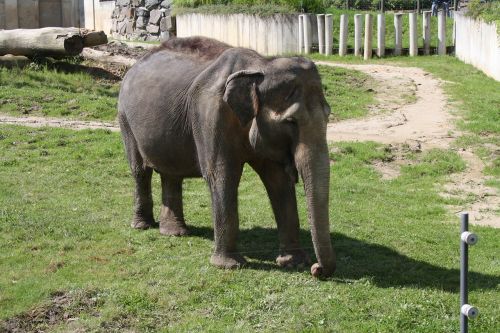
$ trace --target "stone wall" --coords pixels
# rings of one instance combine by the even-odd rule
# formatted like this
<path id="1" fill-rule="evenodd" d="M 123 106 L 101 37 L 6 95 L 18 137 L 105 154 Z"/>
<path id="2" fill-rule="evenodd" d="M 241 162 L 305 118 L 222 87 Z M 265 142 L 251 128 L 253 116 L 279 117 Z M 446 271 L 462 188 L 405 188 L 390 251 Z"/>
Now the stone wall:
<path id="1" fill-rule="evenodd" d="M 137 40 L 152 41 L 165 40 L 175 34 L 175 24 L 174 19 L 171 15 L 172 5 L 173 0 L 116 0 L 116 4 L 112 16 L 112 25 L 111 30 L 113 38 L 120 39 Z"/>

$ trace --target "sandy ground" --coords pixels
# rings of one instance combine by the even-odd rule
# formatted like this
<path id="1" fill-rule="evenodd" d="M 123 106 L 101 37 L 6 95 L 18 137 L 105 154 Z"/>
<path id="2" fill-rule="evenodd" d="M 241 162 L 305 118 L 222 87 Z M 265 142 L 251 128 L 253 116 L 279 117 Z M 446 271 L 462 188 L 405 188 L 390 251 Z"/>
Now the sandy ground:
<path id="1" fill-rule="evenodd" d="M 422 151 L 433 148 L 447 149 L 460 133 L 455 128 L 451 108 L 441 87 L 441 82 L 428 73 L 419 68 L 401 67 L 386 65 L 351 65 L 317 61 L 318 65 L 337 66 L 361 71 L 370 75 L 377 81 L 376 96 L 378 102 L 366 118 L 349 120 L 328 124 L 327 138 L 330 142 L 343 141 L 373 141 L 389 144 L 396 158 L 390 162 L 377 162 L 373 165 L 381 174 L 384 179 L 390 179 L 398 177 L 400 166 L 405 164 L 404 151 Z M 471 151 L 461 150 L 456 152 L 468 163 L 465 172 L 452 175 L 442 194 L 446 197 L 474 198 L 473 203 L 463 206 L 450 206 L 449 210 L 458 215 L 462 212 L 469 212 L 470 223 L 491 226 L 500 228 L 500 217 L 494 210 L 500 208 L 500 197 L 495 189 L 484 185 L 487 178 L 482 173 L 485 164 Z M 408 94 L 414 91 L 414 99 Z"/>
<path id="2" fill-rule="evenodd" d="M 459 134 L 453 124 L 452 110 L 441 87 L 442 82 L 423 70 L 418 68 L 392 66 L 388 65 L 352 65 L 318 61 L 317 64 L 321 65 L 342 67 L 361 71 L 370 75 L 377 81 L 376 90 L 376 104 L 370 107 L 369 115 L 361 119 L 349 120 L 328 124 L 327 138 L 330 142 L 343 141 L 373 141 L 388 144 L 396 158 L 389 162 L 377 162 L 373 165 L 381 174 L 384 180 L 398 177 L 400 166 L 407 163 L 404 156 L 407 151 L 418 152 L 433 148 L 447 149 Z M 495 189 L 485 185 L 486 178 L 482 173 L 485 164 L 469 150 L 457 151 L 467 164 L 467 168 L 463 173 L 452 175 L 443 192 L 442 196 L 461 197 L 474 197 L 473 202 L 467 205 L 449 207 L 450 211 L 458 215 L 466 210 L 470 215 L 470 223 L 492 226 L 500 229 L 500 216 L 493 211 L 500 206 L 500 197 Z M 0 114 L 0 124 L 21 124 L 34 127 L 50 126 L 74 129 L 105 129 L 113 131 L 120 131 L 116 122 L 94 122 L 36 117 L 13 117 Z M 93 60 L 127 66 L 131 66 L 136 60 L 138 55 L 131 56 L 115 50 L 108 52 L 103 50 L 85 49 L 84 56 Z"/>

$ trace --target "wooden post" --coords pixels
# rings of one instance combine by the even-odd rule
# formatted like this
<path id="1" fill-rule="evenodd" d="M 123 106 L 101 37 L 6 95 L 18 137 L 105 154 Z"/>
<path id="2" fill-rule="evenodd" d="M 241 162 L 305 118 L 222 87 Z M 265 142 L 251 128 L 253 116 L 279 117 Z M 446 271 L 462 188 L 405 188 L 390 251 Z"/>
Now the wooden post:
<path id="1" fill-rule="evenodd" d="M 394 14 L 394 19 L 395 39 L 395 46 L 394 55 L 399 56 L 401 55 L 402 51 L 402 13 L 398 13 Z"/>
<path id="2" fill-rule="evenodd" d="M 446 14 L 444 10 L 443 10 L 438 13 L 438 54 L 441 55 L 446 55 Z"/>
<path id="3" fill-rule="evenodd" d="M 345 56 L 347 53 L 347 47 L 348 27 L 348 18 L 347 14 L 342 14 L 340 18 L 340 25 L 339 52 L 339 56 Z"/>
<path id="4" fill-rule="evenodd" d="M 329 14 L 325 15 L 325 55 L 330 55 L 332 54 L 333 40 L 333 18 L 332 14 Z"/>
<path id="5" fill-rule="evenodd" d="M 356 56 L 360 56 L 361 54 L 362 40 L 362 14 L 355 14 L 354 17 L 354 24 L 355 28 L 354 35 L 354 55 Z"/>
<path id="6" fill-rule="evenodd" d="M 381 13 L 377 15 L 377 56 L 382 58 L 385 54 L 385 13 Z"/>
<path id="7" fill-rule="evenodd" d="M 372 56 L 372 15 L 370 14 L 366 14 L 365 17 L 365 26 L 364 47 L 364 60 L 369 60 Z"/>
<path id="8" fill-rule="evenodd" d="M 299 32 L 298 41 L 298 51 L 299 53 L 303 53 L 304 51 L 304 31 L 303 26 L 304 28 L 304 22 L 303 15 L 299 15 L 298 18 L 298 28 Z"/>
<path id="9" fill-rule="evenodd" d="M 410 42 L 409 53 L 410 56 L 414 56 L 418 55 L 417 33 L 417 14 L 415 13 L 409 13 L 409 28 L 410 32 L 409 41 Z"/>
<path id="10" fill-rule="evenodd" d="M 417 9 L 416 7 L 417 14 L 420 14 L 420 0 L 416 0 L 416 1 Z"/>
<path id="11" fill-rule="evenodd" d="M 385 11 L 385 5 L 384 0 L 381 0 L 380 3 L 380 10 L 383 14 Z"/>
<path id="12" fill-rule="evenodd" d="M 17 0 L 4 0 L 5 16 L 5 28 L 8 29 L 15 29 L 19 28 L 18 15 L 18 4 Z"/>
<path id="13" fill-rule="evenodd" d="M 325 15 L 323 14 L 320 14 L 316 15 L 317 22 L 318 38 L 318 40 L 319 53 L 324 55 L 324 51 L 325 45 L 324 47 L 325 35 L 325 25 L 324 27 L 325 21 Z"/>
<path id="14" fill-rule="evenodd" d="M 312 39 L 311 28 L 310 16 L 309 14 L 305 14 L 303 15 L 303 19 L 304 45 L 304 52 L 305 54 L 309 54 L 311 50 Z"/>
<path id="15" fill-rule="evenodd" d="M 39 0 L 23 0 L 18 2 L 17 8 L 18 12 L 18 24 L 20 28 L 27 29 L 32 29 L 39 28 Z"/>
<path id="16" fill-rule="evenodd" d="M 423 14 L 423 37 L 424 51 L 424 55 L 429 55 L 430 53 L 430 39 L 431 39 L 430 35 L 430 31 L 431 17 L 432 11 L 424 11 Z"/>

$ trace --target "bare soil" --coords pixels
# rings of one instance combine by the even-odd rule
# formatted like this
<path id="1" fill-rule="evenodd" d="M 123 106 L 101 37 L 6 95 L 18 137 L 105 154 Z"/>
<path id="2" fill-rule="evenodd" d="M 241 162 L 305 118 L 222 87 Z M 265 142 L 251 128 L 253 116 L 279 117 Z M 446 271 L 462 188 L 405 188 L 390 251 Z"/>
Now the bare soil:
<path id="1" fill-rule="evenodd" d="M 323 62 L 316 62 L 322 65 L 342 67 L 362 71 L 372 76 L 378 83 L 376 89 L 378 104 L 374 105 L 368 117 L 332 123 L 328 124 L 327 137 L 330 142 L 345 141 L 372 141 L 388 144 L 396 157 L 391 161 L 378 161 L 373 165 L 381 174 L 383 179 L 392 179 L 398 177 L 401 165 L 409 163 L 401 152 L 406 150 L 423 151 L 433 148 L 450 149 L 450 144 L 461 134 L 454 126 L 453 110 L 447 102 L 447 98 L 441 87 L 442 82 L 423 70 L 418 68 L 392 66 L 388 65 L 353 65 Z M 470 204 L 449 207 L 452 212 L 458 214 L 467 211 L 473 224 L 487 225 L 500 228 L 500 217 L 496 211 L 500 206 L 500 197 L 495 189 L 484 184 L 489 178 L 481 173 L 485 166 L 481 159 L 470 150 L 460 150 L 456 152 L 466 161 L 467 167 L 463 173 L 452 175 L 442 195 L 447 197 L 474 198 Z"/>
<path id="2" fill-rule="evenodd" d="M 79 315 L 84 313 L 98 316 L 100 314 L 95 310 L 99 305 L 99 300 L 98 293 L 93 291 L 75 291 L 73 292 L 57 292 L 52 295 L 50 301 L 4 321 L 0 321 L 0 332 L 10 333 L 33 332 L 45 332 L 56 326 L 64 323 L 71 326 L 79 320 Z M 81 331 L 76 328 L 74 331 Z"/>

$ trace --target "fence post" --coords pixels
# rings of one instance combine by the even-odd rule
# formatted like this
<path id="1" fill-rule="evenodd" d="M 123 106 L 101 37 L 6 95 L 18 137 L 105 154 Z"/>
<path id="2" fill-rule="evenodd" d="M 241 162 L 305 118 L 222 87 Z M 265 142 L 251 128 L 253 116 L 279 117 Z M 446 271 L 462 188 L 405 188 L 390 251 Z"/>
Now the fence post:
<path id="1" fill-rule="evenodd" d="M 365 17 L 365 26 L 364 47 L 364 60 L 369 60 L 372 56 L 372 15 L 370 14 L 366 14 Z"/>
<path id="2" fill-rule="evenodd" d="M 303 15 L 299 15 L 298 18 L 298 22 L 299 26 L 298 31 L 299 29 L 298 44 L 298 51 L 299 53 L 303 53 L 304 51 L 304 32 L 303 28 L 304 24 Z"/>
<path id="3" fill-rule="evenodd" d="M 360 56 L 361 54 L 361 44 L 362 38 L 361 40 L 362 32 L 362 14 L 355 14 L 354 17 L 354 29 L 355 27 L 354 34 L 354 55 L 356 56 Z"/>
<path id="4" fill-rule="evenodd" d="M 430 31 L 431 17 L 432 11 L 424 11 L 423 14 L 423 35 L 424 51 L 424 55 L 429 55 L 430 53 Z"/>
<path id="5" fill-rule="evenodd" d="M 347 52 L 347 46 L 348 26 L 348 18 L 347 14 L 342 14 L 340 18 L 340 26 L 339 47 L 339 56 L 345 56 Z"/>
<path id="6" fill-rule="evenodd" d="M 333 40 L 333 18 L 332 14 L 329 14 L 325 15 L 325 55 L 330 55 L 332 54 Z"/>
<path id="7" fill-rule="evenodd" d="M 438 54 L 441 55 L 446 55 L 446 14 L 444 10 L 443 10 L 438 13 Z"/>
<path id="8" fill-rule="evenodd" d="M 377 15 L 377 56 L 382 58 L 385 54 L 385 15 L 386 14 L 382 13 Z"/>
<path id="9" fill-rule="evenodd" d="M 400 13 L 396 13 L 395 15 L 394 13 L 394 19 L 395 39 L 395 46 L 394 55 L 399 56 L 401 55 L 402 51 L 402 15 L 404 15 Z"/>
<path id="10" fill-rule="evenodd" d="M 318 37 L 318 41 L 319 53 L 324 55 L 325 51 L 324 52 L 325 46 L 324 44 L 325 40 L 325 15 L 323 14 L 319 14 L 317 15 L 316 16 L 317 21 Z"/>
<path id="11" fill-rule="evenodd" d="M 409 50 L 409 54 L 410 56 L 414 56 L 418 55 L 417 34 L 417 17 L 416 13 L 409 13 L 409 22 L 410 34 L 409 43 L 410 41 Z"/>
<path id="12" fill-rule="evenodd" d="M 18 7 L 18 1 L 16 0 L 5 0 L 4 4 L 5 16 L 5 29 L 18 29 L 19 27 L 19 23 L 18 18 L 19 20 Z"/>
<path id="13" fill-rule="evenodd" d="M 306 14 L 303 15 L 303 19 L 304 45 L 304 52 L 305 54 L 309 54 L 311 50 L 312 39 L 311 28 L 310 15 Z"/>
<path id="14" fill-rule="evenodd" d="M 478 239 L 476 235 L 468 231 L 468 213 L 463 213 L 461 216 L 460 251 L 460 333 L 468 333 L 468 319 L 477 317 L 479 313 L 477 308 L 468 304 L 468 246 L 476 244 Z"/>

